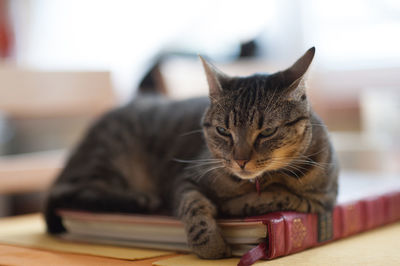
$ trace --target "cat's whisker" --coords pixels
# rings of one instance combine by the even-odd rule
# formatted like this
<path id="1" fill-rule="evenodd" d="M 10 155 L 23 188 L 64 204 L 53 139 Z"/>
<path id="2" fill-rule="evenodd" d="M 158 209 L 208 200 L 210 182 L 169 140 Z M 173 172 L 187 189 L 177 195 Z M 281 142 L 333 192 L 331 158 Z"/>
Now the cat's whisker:
<path id="1" fill-rule="evenodd" d="M 193 163 L 210 162 L 222 162 L 225 160 L 223 159 L 200 159 L 186 160 L 182 159 L 174 158 L 172 160 L 177 162 L 186 163 Z"/>
<path id="2" fill-rule="evenodd" d="M 300 178 L 295 172 L 291 170 L 289 166 L 285 166 L 287 167 L 283 168 L 284 171 L 288 171 L 295 176 L 297 180 L 300 180 Z"/>
<path id="3" fill-rule="evenodd" d="M 284 157 L 279 158 L 277 157 L 270 159 L 270 163 L 277 163 L 285 165 L 279 169 L 285 169 L 285 167 L 290 167 L 295 170 L 301 172 L 303 176 L 305 174 L 300 170 L 307 170 L 306 168 L 302 167 L 299 165 L 298 164 L 312 165 L 307 161 L 302 160 L 298 160 L 294 159 L 289 162 L 285 162 L 287 161 L 282 159 L 288 159 Z M 321 168 L 322 170 L 326 168 L 316 165 L 313 165 L 314 166 Z M 295 164 L 296 162 L 297 164 Z"/>
<path id="4" fill-rule="evenodd" d="M 299 165 L 291 164 L 290 163 L 291 166 L 299 171 L 304 175 L 305 174 L 301 171 L 303 170 L 308 171 L 306 170 L 310 170 L 309 169 Z"/>
<path id="5" fill-rule="evenodd" d="M 308 155 L 308 157 L 319 154 L 325 151 L 330 148 L 328 140 L 327 140 L 322 144 L 323 146 L 324 147 L 319 150 L 311 154 L 303 155 L 301 156 L 307 157 Z"/>
<path id="6" fill-rule="evenodd" d="M 222 164 L 222 166 L 218 166 L 212 167 L 203 172 L 202 173 L 201 175 L 196 178 L 197 183 L 199 181 L 205 176 L 212 171 L 225 167 Z"/>
<path id="7" fill-rule="evenodd" d="M 302 181 L 300 180 L 302 179 L 296 178 L 294 179 L 296 180 L 302 185 L 303 185 Z M 280 173 L 290 178 L 294 178 L 292 177 L 287 174 L 283 172 Z"/>
<path id="8" fill-rule="evenodd" d="M 197 133 L 201 133 L 204 131 L 201 129 L 197 129 L 199 130 L 195 130 L 184 133 L 179 136 L 181 137 L 186 136 Z"/>
<path id="9" fill-rule="evenodd" d="M 210 166 L 220 164 L 223 162 L 204 162 L 206 163 L 202 163 L 191 165 L 185 168 L 187 169 L 200 168 L 206 166 Z"/>
<path id="10" fill-rule="evenodd" d="M 297 178 L 296 181 L 297 179 L 302 186 L 303 184 L 303 182 L 301 178 Z M 313 184 L 309 184 L 309 187 L 313 189 L 314 188 Z M 300 171 L 304 177 L 304 175 L 305 175 L 302 171 L 298 169 L 298 171 Z M 290 166 L 295 167 L 293 165 Z"/>
<path id="11" fill-rule="evenodd" d="M 305 174 L 301 171 L 293 167 L 293 165 L 289 165 L 291 164 L 287 165 L 286 167 L 282 168 L 282 170 L 287 171 L 288 171 L 296 177 L 295 180 L 297 180 L 302 186 L 303 184 L 303 182 L 300 176 L 297 175 L 294 171 L 298 171 L 300 172 L 303 177 L 304 175 Z M 284 172 L 280 172 L 286 176 L 290 177 L 289 175 Z M 291 170 L 295 170 L 293 171 Z"/>
<path id="12" fill-rule="evenodd" d="M 297 166 L 292 164 L 289 164 L 285 167 L 287 167 L 294 170 L 295 171 L 296 171 L 300 172 L 301 176 L 305 176 L 305 174 L 302 170 L 302 169 Z M 298 176 L 296 176 L 299 178 L 302 178 Z M 304 171 L 304 168 L 303 169 Z"/>
<path id="13" fill-rule="evenodd" d="M 280 159 L 290 159 L 289 165 L 291 163 L 296 163 L 296 166 L 301 167 L 297 164 L 305 165 L 309 165 L 317 167 L 321 169 L 321 170 L 325 170 L 323 169 L 327 168 L 323 166 L 322 163 L 319 163 L 309 160 L 310 159 L 306 160 L 300 159 L 293 157 L 295 158 L 285 157 L 287 158 L 282 157 L 280 158 L 274 158 L 278 160 L 274 160 L 277 162 L 282 162 L 284 161 Z"/>
<path id="14" fill-rule="evenodd" d="M 327 168 L 325 167 L 319 163 L 307 161 L 299 161 L 293 160 L 294 163 L 296 163 L 304 165 L 308 165 L 317 167 L 323 170 L 323 169 Z"/>
<path id="15" fill-rule="evenodd" d="M 311 164 L 323 166 L 324 165 L 328 165 L 331 163 L 317 162 L 315 161 L 310 159 L 310 158 L 303 159 L 302 157 L 297 157 L 299 158 L 289 158 L 292 159 L 294 161 Z"/>
<path id="16" fill-rule="evenodd" d="M 310 163 L 314 162 L 317 163 L 315 161 L 310 158 L 310 157 L 321 153 L 327 150 L 328 148 L 329 147 L 318 150 L 318 151 L 311 154 L 303 155 L 299 155 L 295 157 L 273 157 L 276 159 L 288 159 L 299 160 L 303 160 L 305 162 L 310 162 Z"/>

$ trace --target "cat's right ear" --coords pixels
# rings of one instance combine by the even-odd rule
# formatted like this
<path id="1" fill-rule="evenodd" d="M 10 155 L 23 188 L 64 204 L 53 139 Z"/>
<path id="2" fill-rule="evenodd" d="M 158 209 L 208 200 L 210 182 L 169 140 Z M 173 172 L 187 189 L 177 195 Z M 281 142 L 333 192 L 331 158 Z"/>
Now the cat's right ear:
<path id="1" fill-rule="evenodd" d="M 315 53 L 315 47 L 311 47 L 310 49 L 306 51 L 306 53 L 302 56 L 290 67 L 281 73 L 283 74 L 287 84 L 289 85 L 289 90 L 293 90 L 295 89 L 304 81 L 303 78 L 313 60 Z"/>
<path id="2" fill-rule="evenodd" d="M 199 54 L 199 58 L 201 59 L 206 76 L 209 87 L 209 95 L 211 100 L 215 100 L 219 98 L 222 94 L 223 90 L 223 84 L 230 78 L 225 74 L 219 70 L 213 65 L 207 61 L 201 56 Z"/>

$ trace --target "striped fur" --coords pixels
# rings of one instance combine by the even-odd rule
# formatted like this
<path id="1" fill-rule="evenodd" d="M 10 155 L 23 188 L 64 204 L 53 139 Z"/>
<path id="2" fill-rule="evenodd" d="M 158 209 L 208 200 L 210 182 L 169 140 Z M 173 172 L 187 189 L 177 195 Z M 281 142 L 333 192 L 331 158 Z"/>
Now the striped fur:
<path id="1" fill-rule="evenodd" d="M 321 213 L 332 209 L 336 199 L 338 169 L 333 149 L 330 144 L 326 128 L 311 108 L 305 95 L 303 76 L 312 60 L 314 50 L 310 50 L 290 68 L 282 72 L 244 77 L 228 77 L 203 60 L 210 89 L 210 101 L 207 97 L 175 102 L 161 96 L 140 96 L 131 103 L 108 113 L 93 125 L 71 156 L 65 167 L 49 192 L 45 214 L 48 232 L 59 233 L 65 230 L 55 210 L 59 208 L 75 208 L 93 211 L 170 214 L 179 217 L 185 224 L 189 246 L 200 258 L 217 258 L 228 257 L 232 254 L 215 221 L 216 217 L 238 217 L 264 214 L 271 211 L 286 210 Z M 260 185 L 260 192 L 256 192 L 255 179 Z"/>

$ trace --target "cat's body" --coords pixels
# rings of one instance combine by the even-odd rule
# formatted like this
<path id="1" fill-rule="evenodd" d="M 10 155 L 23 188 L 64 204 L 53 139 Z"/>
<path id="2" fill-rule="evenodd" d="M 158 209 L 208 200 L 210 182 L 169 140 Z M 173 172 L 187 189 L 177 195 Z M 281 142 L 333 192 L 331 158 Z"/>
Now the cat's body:
<path id="1" fill-rule="evenodd" d="M 104 211 L 127 212 L 151 212 L 156 211 L 171 212 L 171 196 L 174 190 L 171 183 L 188 165 L 179 161 L 179 159 L 185 160 L 195 159 L 200 151 L 206 148 L 201 130 L 201 117 L 209 103 L 207 97 L 180 101 L 172 101 L 157 95 L 143 95 L 124 107 L 113 110 L 104 116 L 91 128 L 74 153 L 53 187 L 51 194 L 55 194 L 60 188 L 69 187 L 74 194 L 79 186 L 83 187 L 82 193 L 87 193 L 98 179 L 98 186 L 104 184 L 104 189 L 116 194 L 123 194 L 128 192 L 147 193 L 153 198 L 157 197 L 157 204 L 153 207 L 146 206 L 142 208 L 133 205 L 128 201 L 124 204 L 106 205 Z M 81 205 L 82 208 L 94 209 L 101 208 L 98 197 L 94 197 L 93 207 Z M 62 201 L 64 205 L 75 204 L 70 201 Z M 86 200 L 81 204 L 90 204 Z M 71 173 L 74 169 L 77 173 Z"/>
<path id="2" fill-rule="evenodd" d="M 281 72 L 271 75 L 256 75 L 245 78 L 227 78 L 204 62 L 210 89 L 210 101 L 208 97 L 179 101 L 170 100 L 161 96 L 143 95 L 138 97 L 132 103 L 108 113 L 95 124 L 73 154 L 50 192 L 45 214 L 49 232 L 58 233 L 64 230 L 60 219 L 54 211 L 58 208 L 76 208 L 94 211 L 160 213 L 178 216 L 185 224 L 189 245 L 195 253 L 204 258 L 218 258 L 230 256 L 230 249 L 223 239 L 215 222 L 215 217 L 225 217 L 257 215 L 279 210 L 292 210 L 304 212 L 322 212 L 331 210 L 337 196 L 337 166 L 325 127 L 309 106 L 299 79 Z M 294 85 L 296 86 L 283 95 L 281 91 Z M 308 57 L 308 63 L 300 72 L 302 77 L 310 62 Z M 223 87 L 230 89 L 224 92 Z M 296 70 L 296 64 L 291 68 Z"/>

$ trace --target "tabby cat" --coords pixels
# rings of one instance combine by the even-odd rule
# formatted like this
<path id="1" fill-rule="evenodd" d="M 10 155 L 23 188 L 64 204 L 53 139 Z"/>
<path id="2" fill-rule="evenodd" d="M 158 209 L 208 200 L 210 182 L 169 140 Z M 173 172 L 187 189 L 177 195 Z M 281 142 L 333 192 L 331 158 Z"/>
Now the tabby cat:
<path id="1" fill-rule="evenodd" d="M 338 168 L 325 126 L 311 108 L 305 92 L 304 74 L 314 58 L 315 49 L 311 48 L 292 66 L 286 70 L 272 74 L 258 74 L 246 77 L 230 77 L 202 59 L 209 87 L 209 97 L 191 99 L 180 101 L 172 100 L 160 95 L 141 94 L 130 103 L 108 113 L 95 123 L 69 159 L 65 167 L 49 192 L 45 214 L 48 232 L 53 234 L 65 231 L 60 218 L 55 210 L 59 208 L 70 208 L 101 212 L 152 213 L 174 215 L 182 220 L 186 229 L 188 245 L 201 258 L 219 258 L 231 256 L 231 249 L 222 236 L 215 219 L 221 217 L 240 217 L 264 214 L 268 212 L 283 210 L 319 213 L 332 210 L 337 194 L 337 182 Z"/>

